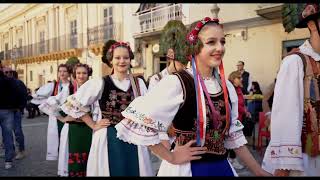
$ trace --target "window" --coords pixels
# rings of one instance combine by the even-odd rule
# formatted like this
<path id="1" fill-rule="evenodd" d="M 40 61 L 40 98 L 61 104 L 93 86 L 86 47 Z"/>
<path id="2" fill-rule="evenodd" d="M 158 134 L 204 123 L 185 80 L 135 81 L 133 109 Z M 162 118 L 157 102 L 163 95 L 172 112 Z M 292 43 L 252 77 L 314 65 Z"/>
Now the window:
<path id="1" fill-rule="evenodd" d="M 30 81 L 33 81 L 33 71 L 30 71 Z"/>
<path id="2" fill-rule="evenodd" d="M 18 43 L 17 56 L 18 57 L 22 57 L 22 40 L 23 42 L 22 38 L 19 38 Z"/>
<path id="3" fill-rule="evenodd" d="M 72 20 L 71 22 L 70 20 L 70 42 L 71 48 L 76 48 L 77 46 L 77 22 L 76 20 Z"/>
<path id="4" fill-rule="evenodd" d="M 104 21 L 103 19 L 104 23 L 104 40 L 112 39 L 113 37 L 113 7 L 109 7 L 104 9 L 104 17 L 103 15 Z"/>
<path id="5" fill-rule="evenodd" d="M 8 43 L 5 43 L 5 59 L 9 59 L 10 57 L 10 53 L 8 49 Z"/>
<path id="6" fill-rule="evenodd" d="M 45 52 L 45 31 L 41 31 L 39 35 L 39 40 L 40 40 L 39 44 L 39 48 L 40 54 L 44 54 Z"/>
<path id="7" fill-rule="evenodd" d="M 165 56 L 161 57 L 160 56 L 159 66 L 160 68 L 160 72 L 166 68 L 167 66 L 167 61 Z"/>

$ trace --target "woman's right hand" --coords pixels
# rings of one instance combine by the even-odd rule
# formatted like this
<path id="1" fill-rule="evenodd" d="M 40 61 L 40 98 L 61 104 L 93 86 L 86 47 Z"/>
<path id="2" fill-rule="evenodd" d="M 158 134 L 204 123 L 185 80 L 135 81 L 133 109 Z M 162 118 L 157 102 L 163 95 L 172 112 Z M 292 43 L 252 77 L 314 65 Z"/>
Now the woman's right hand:
<path id="1" fill-rule="evenodd" d="M 110 127 L 110 123 L 111 124 L 109 119 L 103 119 L 99 120 L 99 121 L 95 123 L 93 130 L 97 131 L 97 130 L 108 127 L 109 125 Z"/>
<path id="2" fill-rule="evenodd" d="M 175 164 L 181 164 L 189 162 L 193 160 L 197 160 L 202 158 L 198 155 L 205 154 L 207 150 L 207 148 L 205 147 L 192 147 L 192 145 L 196 143 L 196 140 L 191 140 L 186 144 L 182 146 L 180 146 L 176 145 L 172 153 L 172 157 L 170 163 Z"/>

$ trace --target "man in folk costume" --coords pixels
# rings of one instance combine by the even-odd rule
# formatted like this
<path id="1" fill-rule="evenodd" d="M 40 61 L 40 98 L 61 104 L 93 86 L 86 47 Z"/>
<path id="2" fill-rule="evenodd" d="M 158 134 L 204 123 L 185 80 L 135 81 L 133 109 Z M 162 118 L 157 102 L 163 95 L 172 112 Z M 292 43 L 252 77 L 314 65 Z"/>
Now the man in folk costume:
<path id="1" fill-rule="evenodd" d="M 187 42 L 186 40 L 187 30 L 185 26 L 181 21 L 177 20 L 169 20 L 164 27 L 160 39 L 160 50 L 159 54 L 167 57 L 167 67 L 163 70 L 161 72 L 157 73 L 150 77 L 149 82 L 148 91 L 154 88 L 162 78 L 168 75 L 184 69 L 188 62 L 186 56 Z M 170 140 L 172 143 L 173 138 L 169 139 L 167 132 L 163 132 L 161 135 L 162 143 L 168 148 L 170 148 Z M 168 133 L 172 135 L 171 129 L 173 128 L 169 128 Z"/>
<path id="2" fill-rule="evenodd" d="M 319 3 L 315 4 L 285 4 L 283 8 L 283 24 L 286 32 L 290 32 L 297 28 L 308 28 L 310 33 L 310 39 L 306 40 L 300 47 L 290 52 L 283 60 L 278 74 L 274 92 L 273 106 L 271 116 L 271 139 L 266 151 L 263 163 L 263 168 L 273 174 L 279 176 L 299 175 L 314 176 L 320 176 L 319 124 L 320 106 L 319 87 L 318 82 L 319 82 L 320 40 L 320 33 L 319 29 L 320 23 L 320 18 Z"/>
<path id="3" fill-rule="evenodd" d="M 187 65 L 188 61 L 186 57 L 186 51 L 187 47 L 186 38 L 187 30 L 185 26 L 181 21 L 177 20 L 171 20 L 165 25 L 160 38 L 160 50 L 159 54 L 162 55 L 166 56 L 167 60 L 167 67 L 163 70 L 160 72 L 150 77 L 149 83 L 148 90 L 152 89 L 163 77 L 169 74 L 172 74 L 182 69 Z"/>

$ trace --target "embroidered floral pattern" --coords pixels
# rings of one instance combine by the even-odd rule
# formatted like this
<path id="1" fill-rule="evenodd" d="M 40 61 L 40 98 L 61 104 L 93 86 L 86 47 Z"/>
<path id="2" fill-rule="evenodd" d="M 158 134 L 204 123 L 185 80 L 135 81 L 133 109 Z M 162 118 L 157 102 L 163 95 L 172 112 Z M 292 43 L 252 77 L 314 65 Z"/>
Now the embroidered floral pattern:
<path id="1" fill-rule="evenodd" d="M 85 112 L 89 112 L 90 110 L 90 108 L 89 107 L 85 107 L 78 101 L 77 100 L 75 96 L 73 95 L 72 95 L 68 97 L 66 102 L 65 102 L 63 106 L 66 108 L 68 109 L 66 110 L 73 111 L 79 112 L 80 111 Z"/>
<path id="2" fill-rule="evenodd" d="M 121 113 L 123 111 L 124 111 L 133 99 L 133 94 L 132 96 L 131 92 L 129 88 L 128 92 L 124 92 L 115 90 L 110 90 L 109 98 L 107 98 L 106 102 L 100 102 L 105 104 L 101 106 L 102 110 L 102 114 L 103 118 L 106 118 L 110 120 L 111 122 L 111 124 L 116 124 L 120 122 L 124 118 Z"/>
<path id="3" fill-rule="evenodd" d="M 128 121 L 123 121 L 119 122 L 122 123 L 126 128 L 132 132 L 137 135 L 148 137 L 153 136 L 158 136 L 158 134 L 159 130 L 158 132 L 157 130 L 143 125 L 135 122 L 129 119 L 125 119 Z"/>
<path id="4" fill-rule="evenodd" d="M 69 153 L 68 165 L 69 164 L 75 164 L 73 163 L 80 164 L 85 164 L 87 163 L 88 155 L 87 153 Z"/>
<path id="5" fill-rule="evenodd" d="M 302 159 L 302 157 L 301 146 L 297 145 L 286 145 L 272 146 L 271 144 L 270 148 L 271 148 L 270 152 L 271 158 L 297 158 Z"/>
<path id="6" fill-rule="evenodd" d="M 135 117 L 135 119 L 139 120 L 140 122 L 141 120 L 141 124 L 146 124 L 147 126 L 160 131 L 166 131 L 166 130 L 165 126 L 161 122 L 153 120 L 153 119 L 146 117 L 146 115 L 142 113 L 138 112 L 134 109 L 132 109 L 134 108 L 130 106 L 125 109 L 125 112 Z"/>

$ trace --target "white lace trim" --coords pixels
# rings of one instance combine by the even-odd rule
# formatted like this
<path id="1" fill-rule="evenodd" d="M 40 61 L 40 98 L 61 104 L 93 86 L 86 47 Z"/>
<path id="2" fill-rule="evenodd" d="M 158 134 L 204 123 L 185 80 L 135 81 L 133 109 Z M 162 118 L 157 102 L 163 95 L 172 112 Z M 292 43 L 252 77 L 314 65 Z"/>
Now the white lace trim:
<path id="1" fill-rule="evenodd" d="M 154 129 L 145 126 L 132 121 L 127 119 L 124 119 L 114 127 L 117 129 L 117 138 L 118 138 L 126 142 L 137 145 L 141 145 L 146 146 L 159 144 L 160 142 L 159 136 L 158 132 Z"/>
<path id="2" fill-rule="evenodd" d="M 230 133 L 228 137 L 227 136 L 225 140 L 224 147 L 227 149 L 235 149 L 240 147 L 248 143 L 247 142 L 247 141 L 244 135 L 243 136 L 243 132 L 241 130 L 236 132 Z"/>
<path id="3" fill-rule="evenodd" d="M 80 102 L 76 100 L 75 96 L 72 95 L 68 97 L 66 102 L 61 106 L 61 109 L 67 114 L 74 118 L 79 118 L 86 114 L 86 113 L 90 112 L 90 107 L 86 107 L 82 106 Z"/>

